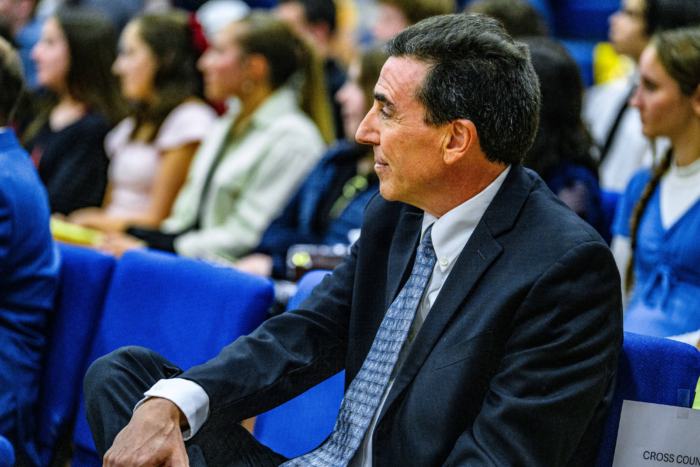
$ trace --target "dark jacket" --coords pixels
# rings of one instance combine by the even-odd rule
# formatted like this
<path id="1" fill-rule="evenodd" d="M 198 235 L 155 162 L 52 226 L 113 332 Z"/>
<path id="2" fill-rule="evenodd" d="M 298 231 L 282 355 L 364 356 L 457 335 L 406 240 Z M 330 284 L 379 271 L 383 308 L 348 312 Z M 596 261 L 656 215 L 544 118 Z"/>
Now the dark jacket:
<path id="1" fill-rule="evenodd" d="M 465 247 L 433 305 L 385 402 L 373 436 L 373 466 L 512 466 L 545 467 L 592 466 L 612 394 L 622 338 L 622 313 L 619 275 L 609 249 L 597 233 L 553 195 L 538 176 L 518 165 L 514 166 Z M 182 376 L 201 385 L 210 397 L 210 414 L 243 419 L 271 409 L 345 368 L 346 388 L 362 366 L 388 306 L 408 278 L 419 239 L 423 212 L 413 207 L 377 196 L 367 206 L 360 238 L 343 264 L 324 280 L 298 308 L 267 321 L 250 336 L 237 340 L 210 362 L 187 370 Z"/>

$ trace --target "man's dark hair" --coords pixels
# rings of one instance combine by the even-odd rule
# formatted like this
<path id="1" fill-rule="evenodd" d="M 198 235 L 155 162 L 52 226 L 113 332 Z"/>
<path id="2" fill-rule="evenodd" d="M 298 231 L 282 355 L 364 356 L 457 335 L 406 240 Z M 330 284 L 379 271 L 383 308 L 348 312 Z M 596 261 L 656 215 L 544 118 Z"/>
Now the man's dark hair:
<path id="1" fill-rule="evenodd" d="M 417 99 L 425 108 L 424 119 L 427 125 L 438 126 L 462 118 L 471 120 L 476 127 L 481 148 L 489 160 L 510 164 L 520 162 L 531 146 L 537 130 L 540 98 L 538 78 L 531 64 L 527 46 L 512 40 L 498 21 L 483 15 L 452 14 L 430 18 L 406 29 L 392 38 L 385 48 L 389 56 L 410 58 L 430 65 L 424 81 L 417 91 Z"/>
<path id="2" fill-rule="evenodd" d="M 308 23 L 313 24 L 323 23 L 328 25 L 331 33 L 335 31 L 337 24 L 337 12 L 334 0 L 280 0 L 279 3 L 297 3 L 301 5 L 304 11 L 305 18 Z"/>
<path id="3" fill-rule="evenodd" d="M 477 0 L 468 4 L 464 11 L 467 13 L 478 13 L 486 15 L 496 19 L 502 23 L 507 33 L 515 38 L 521 37 L 548 36 L 548 28 L 546 22 L 534 6 L 528 0 Z"/>

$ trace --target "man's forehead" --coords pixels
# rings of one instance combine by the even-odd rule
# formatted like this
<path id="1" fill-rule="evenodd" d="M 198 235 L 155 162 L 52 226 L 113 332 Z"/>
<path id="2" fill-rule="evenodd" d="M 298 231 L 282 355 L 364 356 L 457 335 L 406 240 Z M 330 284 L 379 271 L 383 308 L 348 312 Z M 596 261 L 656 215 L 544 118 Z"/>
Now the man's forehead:
<path id="1" fill-rule="evenodd" d="M 392 100 L 396 100 L 403 96 L 408 97 L 413 97 L 417 85 L 422 82 L 429 66 L 423 62 L 407 57 L 390 57 L 383 66 L 375 89 L 375 93 L 381 94 Z"/>

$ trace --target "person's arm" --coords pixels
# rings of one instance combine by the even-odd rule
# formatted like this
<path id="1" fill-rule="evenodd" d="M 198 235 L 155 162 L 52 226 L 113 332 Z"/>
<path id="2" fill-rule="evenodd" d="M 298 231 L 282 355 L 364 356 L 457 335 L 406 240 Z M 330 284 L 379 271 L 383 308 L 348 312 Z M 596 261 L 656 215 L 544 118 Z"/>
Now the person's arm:
<path id="1" fill-rule="evenodd" d="M 187 176 L 187 172 L 193 157 L 199 145 L 199 142 L 192 142 L 182 146 L 162 151 L 160 165 L 152 189 L 151 202 L 147 211 L 142 214 L 131 216 L 113 216 L 98 208 L 88 208 L 77 211 L 68 217 L 70 221 L 82 226 L 109 232 L 122 232 L 129 226 L 136 225 L 154 229 L 158 228 L 160 224 L 170 213 L 174 201 Z"/>
<path id="2" fill-rule="evenodd" d="M 147 401 L 135 411 L 129 424 L 117 435 L 112 446 L 106 453 L 103 459 L 103 467 L 158 467 L 162 465 L 167 465 L 171 467 L 185 467 L 189 465 L 180 425 L 187 422 L 184 416 L 177 406 L 167 399 L 154 398 Z"/>
<path id="3" fill-rule="evenodd" d="M 344 262 L 331 276 L 327 276 L 314 292 L 316 302 L 308 309 L 289 312 L 267 321 L 249 336 L 242 337 L 223 349 L 218 356 L 204 364 L 193 367 L 169 382 L 183 381 L 194 382 L 206 392 L 209 413 L 223 416 L 230 420 L 242 420 L 266 411 L 301 393 L 340 371 L 344 367 L 350 306 L 358 243 Z M 159 466 L 164 465 L 180 466 L 184 448 L 182 430 L 189 428 L 191 437 L 202 427 L 199 421 L 189 422 L 185 412 L 170 400 L 157 397 L 146 400 L 137 407 L 131 420 L 117 437 L 105 457 L 105 467 Z M 258 401 L 251 405 L 250 397 Z"/>
<path id="4" fill-rule="evenodd" d="M 611 250 L 621 278 L 621 284 L 623 296 L 624 298 L 626 294 L 626 272 L 630 258 L 631 258 L 632 252 L 630 241 L 628 237 L 621 235 L 617 235 L 613 237 L 611 245 Z"/>
<path id="5" fill-rule="evenodd" d="M 612 395 L 610 388 L 614 384 L 619 351 L 622 345 L 621 302 L 618 274 L 609 250 L 604 244 L 592 241 L 578 246 L 567 252 L 540 277 L 518 308 L 512 320 L 512 330 L 496 375 L 491 382 L 480 412 L 472 428 L 461 434 L 446 462 L 445 466 L 511 466 L 546 467 L 570 465 L 593 465 L 594 459 L 584 458 L 572 459 L 576 456 L 594 456 L 596 452 L 581 452 L 576 449 L 582 445 L 589 447 L 596 442 L 604 420 L 593 420 L 596 410 L 611 402 L 605 398 Z"/>

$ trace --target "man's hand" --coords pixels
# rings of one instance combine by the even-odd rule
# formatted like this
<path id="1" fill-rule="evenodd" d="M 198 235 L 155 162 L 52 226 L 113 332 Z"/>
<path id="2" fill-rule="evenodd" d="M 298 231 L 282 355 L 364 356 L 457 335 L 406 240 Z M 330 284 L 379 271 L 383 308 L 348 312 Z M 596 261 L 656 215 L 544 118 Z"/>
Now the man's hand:
<path id="1" fill-rule="evenodd" d="M 103 461 L 103 467 L 157 467 L 161 466 L 176 467 L 187 467 L 189 463 L 181 431 L 181 422 L 186 423 L 186 418 L 177 406 L 169 400 L 160 398 L 153 398 L 148 400 L 135 411 L 129 423 L 117 436 L 112 446 L 105 455 Z"/>

